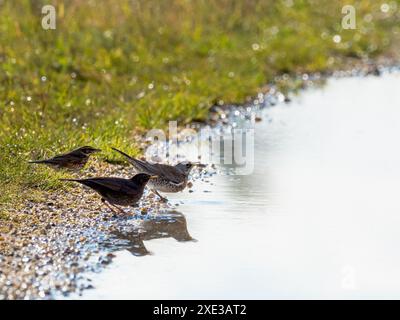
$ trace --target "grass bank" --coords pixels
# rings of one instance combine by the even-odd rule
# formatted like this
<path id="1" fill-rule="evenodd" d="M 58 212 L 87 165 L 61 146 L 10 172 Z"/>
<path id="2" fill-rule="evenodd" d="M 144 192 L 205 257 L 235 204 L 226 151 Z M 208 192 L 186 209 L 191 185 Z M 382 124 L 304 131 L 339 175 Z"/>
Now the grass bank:
<path id="1" fill-rule="evenodd" d="M 256 93 L 262 85 L 274 80 L 275 75 L 286 73 L 325 71 L 343 66 L 349 58 L 373 58 L 388 51 L 398 39 L 400 31 L 400 0 L 390 1 L 384 5 L 378 1 L 353 1 L 356 9 L 357 25 L 356 30 L 341 30 L 342 8 L 349 1 L 253 0 L 240 1 L 220 0 L 196 0 L 145 1 L 123 0 L 85 1 L 81 0 L 51 1 L 57 11 L 56 30 L 44 30 L 41 26 L 41 8 L 50 1 L 30 0 L 0 1 L 0 164 L 0 202 L 3 207 L 35 193 L 61 187 L 57 180 L 62 174 L 45 168 L 33 169 L 26 164 L 27 159 L 49 156 L 85 144 L 104 148 L 103 157 L 113 157 L 107 146 L 112 145 L 134 153 L 139 152 L 135 140 L 136 134 L 150 128 L 162 128 L 168 120 L 177 120 L 181 126 L 195 119 L 205 119 L 210 106 L 216 103 L 239 102 Z"/>

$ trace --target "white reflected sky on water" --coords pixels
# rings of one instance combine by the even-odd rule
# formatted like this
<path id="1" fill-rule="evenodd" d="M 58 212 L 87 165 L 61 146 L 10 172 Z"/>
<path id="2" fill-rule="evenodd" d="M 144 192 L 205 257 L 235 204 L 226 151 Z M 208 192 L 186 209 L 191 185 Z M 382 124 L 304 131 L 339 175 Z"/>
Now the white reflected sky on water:
<path id="1" fill-rule="evenodd" d="M 94 290 L 84 291 L 84 298 L 158 299 L 225 298 L 400 298 L 400 77 L 398 73 L 378 77 L 331 79 L 325 87 L 305 91 L 290 104 L 282 105 L 266 110 L 266 119 L 256 125 L 255 172 L 249 176 L 214 176 L 209 183 L 195 182 L 195 193 L 184 192 L 169 198 L 185 202 L 178 208 L 186 217 L 189 232 L 198 242 L 178 242 L 171 238 L 146 241 L 145 245 L 152 255 L 136 257 L 125 251 L 120 251 L 112 264 L 93 278 Z"/>

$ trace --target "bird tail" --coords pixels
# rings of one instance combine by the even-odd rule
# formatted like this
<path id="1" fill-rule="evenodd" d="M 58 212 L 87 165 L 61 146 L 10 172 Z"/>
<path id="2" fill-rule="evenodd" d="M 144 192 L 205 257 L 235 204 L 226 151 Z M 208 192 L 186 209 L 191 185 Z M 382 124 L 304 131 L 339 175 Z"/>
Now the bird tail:
<path id="1" fill-rule="evenodd" d="M 111 148 L 119 153 L 128 159 L 131 163 L 132 164 L 136 167 L 137 167 L 141 168 L 143 165 L 142 161 L 141 161 L 130 156 L 124 152 L 117 149 L 113 147 L 111 147 Z"/>
<path id="2" fill-rule="evenodd" d="M 58 180 L 72 182 L 76 182 L 85 186 L 93 188 L 97 185 L 96 184 L 92 179 L 60 179 Z"/>
<path id="3" fill-rule="evenodd" d="M 72 182 L 76 182 L 85 186 L 90 187 L 96 190 L 96 186 L 98 186 L 98 183 L 92 179 L 90 178 L 86 179 L 60 179 L 58 180 Z"/>
<path id="4" fill-rule="evenodd" d="M 81 182 L 81 180 L 77 179 L 73 179 L 63 178 L 58 180 L 62 181 L 77 182 Z"/>
<path id="5" fill-rule="evenodd" d="M 31 161 L 28 161 L 28 163 L 33 164 L 38 164 L 47 163 L 47 161 L 45 160 L 35 160 Z"/>
<path id="6" fill-rule="evenodd" d="M 118 150 L 117 148 L 111 147 L 111 150 L 112 148 L 115 152 L 116 151 L 124 156 L 130 160 L 136 160 L 134 159 L 130 156 L 122 151 Z"/>

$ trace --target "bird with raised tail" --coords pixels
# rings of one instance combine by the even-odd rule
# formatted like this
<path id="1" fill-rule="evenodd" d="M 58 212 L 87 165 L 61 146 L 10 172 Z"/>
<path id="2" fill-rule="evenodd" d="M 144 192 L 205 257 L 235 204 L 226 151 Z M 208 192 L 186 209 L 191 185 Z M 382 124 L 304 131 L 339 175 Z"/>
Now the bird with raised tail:
<path id="1" fill-rule="evenodd" d="M 93 153 L 100 152 L 101 150 L 89 146 L 85 146 L 76 149 L 66 154 L 58 155 L 52 158 L 48 159 L 41 160 L 29 161 L 29 163 L 38 164 L 43 164 L 47 165 L 56 169 L 62 169 L 79 170 L 83 168 L 86 164 L 89 158 Z"/>
<path id="2" fill-rule="evenodd" d="M 125 215 L 125 212 L 117 206 L 135 206 L 142 196 L 146 185 L 150 181 L 148 180 L 156 179 L 156 176 L 151 175 L 144 173 L 140 173 L 129 179 L 111 177 L 102 177 L 83 179 L 60 179 L 66 181 L 77 182 L 90 188 L 97 192 L 101 197 L 101 201 L 111 209 L 115 213 L 112 206 Z"/>
<path id="3" fill-rule="evenodd" d="M 190 171 L 196 164 L 189 162 L 181 162 L 173 166 L 164 164 L 152 163 L 134 158 L 123 152 L 115 148 L 111 148 L 128 159 L 128 160 L 133 166 L 136 172 L 143 172 L 152 175 L 157 175 L 156 179 L 149 181 L 148 185 L 151 190 L 161 198 L 161 200 L 165 201 L 168 200 L 157 192 L 175 193 L 184 190 L 187 184 Z"/>

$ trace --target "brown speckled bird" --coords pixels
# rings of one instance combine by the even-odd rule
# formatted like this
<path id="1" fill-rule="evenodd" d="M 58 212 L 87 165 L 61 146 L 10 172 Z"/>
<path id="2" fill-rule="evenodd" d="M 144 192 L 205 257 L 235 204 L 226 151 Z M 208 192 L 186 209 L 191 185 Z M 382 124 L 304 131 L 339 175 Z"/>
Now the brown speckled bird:
<path id="1" fill-rule="evenodd" d="M 52 158 L 43 160 L 29 161 L 29 163 L 40 164 L 45 164 L 56 169 L 61 169 L 79 170 L 83 168 L 86 164 L 91 154 L 101 151 L 101 150 L 89 146 L 85 146 L 74 150 L 68 153 L 56 156 Z"/>
<path id="2" fill-rule="evenodd" d="M 122 213 L 126 213 L 118 206 L 135 206 L 142 196 L 145 187 L 149 180 L 157 177 L 144 173 L 140 173 L 129 179 L 110 177 L 103 177 L 83 179 L 60 179 L 64 181 L 68 181 L 77 182 L 91 188 L 101 195 L 101 201 L 111 209 L 115 214 L 115 212 L 107 203 L 116 208 Z"/>
<path id="3" fill-rule="evenodd" d="M 136 171 L 158 176 L 159 177 L 149 182 L 148 185 L 152 190 L 156 194 L 162 199 L 160 200 L 166 201 L 167 199 L 159 194 L 158 191 L 163 192 L 169 193 L 173 193 L 181 191 L 186 187 L 188 181 L 188 177 L 191 170 L 195 164 L 188 162 L 181 162 L 174 166 L 164 164 L 160 164 L 156 163 L 155 164 L 133 158 L 121 151 L 115 148 L 111 148 L 118 152 L 128 159 L 128 160 L 133 166 Z"/>

